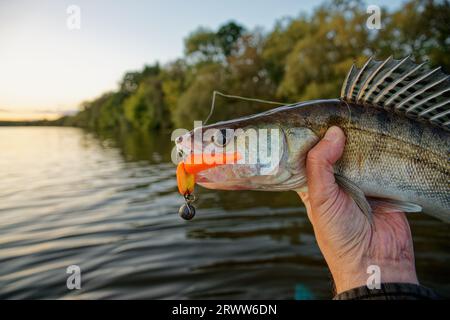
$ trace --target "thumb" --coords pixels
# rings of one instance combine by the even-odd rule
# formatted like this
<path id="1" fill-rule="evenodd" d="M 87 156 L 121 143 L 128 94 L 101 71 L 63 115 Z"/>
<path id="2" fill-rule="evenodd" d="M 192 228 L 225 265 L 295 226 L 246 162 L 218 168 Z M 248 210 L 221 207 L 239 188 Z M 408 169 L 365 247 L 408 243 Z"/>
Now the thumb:
<path id="1" fill-rule="evenodd" d="M 309 194 L 312 202 L 313 201 L 319 206 L 329 199 L 336 196 L 338 194 L 339 188 L 335 181 L 333 166 L 337 160 L 341 157 L 344 149 L 346 139 L 342 130 L 338 127 L 332 125 L 328 130 L 322 140 L 318 143 L 308 152 L 306 164 L 306 170 Z"/>

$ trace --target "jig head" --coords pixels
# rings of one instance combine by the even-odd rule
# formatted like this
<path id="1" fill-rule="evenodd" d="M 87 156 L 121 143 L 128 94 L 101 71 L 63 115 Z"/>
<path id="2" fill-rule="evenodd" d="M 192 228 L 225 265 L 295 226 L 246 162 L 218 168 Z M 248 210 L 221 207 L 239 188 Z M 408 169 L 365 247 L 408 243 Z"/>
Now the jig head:
<path id="1" fill-rule="evenodd" d="M 195 196 L 192 194 L 187 194 L 184 196 L 185 202 L 185 204 L 184 204 L 180 207 L 179 212 L 180 217 L 184 219 L 185 220 L 190 220 L 195 216 L 196 210 L 194 206 L 192 204 L 195 200 Z"/>

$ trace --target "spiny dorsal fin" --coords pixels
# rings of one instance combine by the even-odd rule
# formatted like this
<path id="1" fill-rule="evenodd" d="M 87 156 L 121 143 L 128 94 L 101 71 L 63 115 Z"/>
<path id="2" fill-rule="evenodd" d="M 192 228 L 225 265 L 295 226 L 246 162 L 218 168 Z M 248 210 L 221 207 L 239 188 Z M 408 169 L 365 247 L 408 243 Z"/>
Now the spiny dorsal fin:
<path id="1" fill-rule="evenodd" d="M 381 108 L 398 113 L 402 113 L 411 118 L 429 122 L 450 131 L 450 77 L 442 72 L 439 67 L 430 71 L 424 63 L 416 64 L 408 57 L 397 61 L 391 57 L 383 61 L 376 61 L 371 57 L 360 69 L 353 65 L 346 77 L 341 92 L 341 99 L 345 101 L 368 106 Z"/>

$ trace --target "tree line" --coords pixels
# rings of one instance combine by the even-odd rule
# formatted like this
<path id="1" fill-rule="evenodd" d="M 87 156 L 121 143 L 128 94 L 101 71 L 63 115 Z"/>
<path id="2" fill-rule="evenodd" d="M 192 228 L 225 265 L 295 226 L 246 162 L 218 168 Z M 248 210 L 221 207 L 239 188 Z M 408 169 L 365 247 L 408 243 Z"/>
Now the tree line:
<path id="1" fill-rule="evenodd" d="M 410 54 L 417 62 L 428 60 L 431 66 L 441 66 L 448 73 L 450 69 L 450 1 L 408 0 L 396 11 L 381 10 L 381 30 L 371 30 L 365 25 L 369 15 L 366 11 L 367 7 L 362 1 L 348 0 L 335 0 L 323 3 L 310 14 L 302 13 L 294 18 L 284 18 L 277 21 L 273 29 L 268 32 L 259 29 L 251 30 L 234 21 L 227 22 L 216 30 L 201 27 L 191 33 L 185 40 L 183 57 L 163 65 L 157 63 L 146 66 L 141 71 L 127 72 L 122 78 L 117 90 L 105 93 L 93 100 L 84 102 L 77 114 L 60 118 L 54 124 L 89 128 L 99 130 L 161 130 L 177 127 L 191 128 L 194 120 L 204 120 L 210 111 L 213 90 L 236 95 L 275 101 L 290 102 L 321 98 L 335 98 L 339 96 L 340 88 L 351 65 L 355 62 L 361 65 L 371 54 L 382 60 L 393 54 L 396 59 Z M 265 104 L 218 97 L 211 121 L 229 119 L 262 111 L 272 107 Z"/>

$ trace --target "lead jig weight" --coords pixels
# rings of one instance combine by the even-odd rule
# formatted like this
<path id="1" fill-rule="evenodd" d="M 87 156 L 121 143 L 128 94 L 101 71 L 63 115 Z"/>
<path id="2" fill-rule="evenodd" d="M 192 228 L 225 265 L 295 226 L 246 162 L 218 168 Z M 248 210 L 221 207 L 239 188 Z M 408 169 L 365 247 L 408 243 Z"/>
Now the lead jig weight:
<path id="1" fill-rule="evenodd" d="M 193 203 L 196 199 L 194 195 L 192 194 L 187 194 L 184 196 L 185 202 L 185 204 L 184 204 L 180 207 L 179 212 L 180 217 L 184 219 L 185 220 L 190 220 L 194 217 L 196 212 L 195 207 L 190 203 Z"/>

